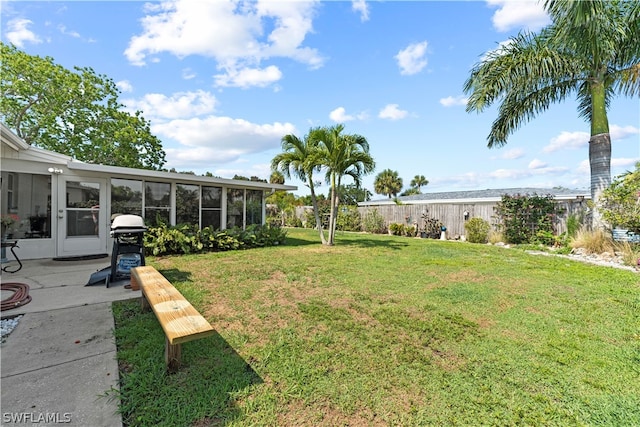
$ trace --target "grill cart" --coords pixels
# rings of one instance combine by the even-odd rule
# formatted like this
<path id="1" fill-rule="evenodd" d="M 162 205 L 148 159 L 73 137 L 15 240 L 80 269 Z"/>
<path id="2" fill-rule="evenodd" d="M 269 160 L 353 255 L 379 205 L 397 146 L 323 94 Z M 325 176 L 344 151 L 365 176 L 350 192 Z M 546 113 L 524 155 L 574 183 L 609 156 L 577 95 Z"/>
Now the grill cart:
<path id="1" fill-rule="evenodd" d="M 88 284 L 89 285 L 100 283 L 104 283 L 109 287 L 110 282 L 121 280 L 130 279 L 130 272 L 131 268 L 145 265 L 144 248 L 143 236 L 147 228 L 144 224 L 143 218 L 136 215 L 120 215 L 115 217 L 112 221 L 110 234 L 114 238 L 111 260 L 111 266 L 98 271 L 92 274 Z"/>

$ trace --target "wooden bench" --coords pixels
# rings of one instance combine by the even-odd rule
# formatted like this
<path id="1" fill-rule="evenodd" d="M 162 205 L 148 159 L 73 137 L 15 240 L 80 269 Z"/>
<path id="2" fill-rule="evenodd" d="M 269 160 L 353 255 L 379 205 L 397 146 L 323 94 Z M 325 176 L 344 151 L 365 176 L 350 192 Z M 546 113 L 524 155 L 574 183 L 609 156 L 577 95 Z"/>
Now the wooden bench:
<path id="1" fill-rule="evenodd" d="M 177 371 L 181 363 L 181 344 L 190 341 L 213 335 L 215 331 L 209 323 L 184 297 L 173 285 L 152 266 L 143 266 L 131 268 L 131 286 L 134 291 L 139 288 L 142 292 L 141 301 L 142 308 L 145 312 L 151 307 L 163 329 L 166 337 L 165 344 L 165 360 L 167 367 L 167 371 L 171 373 Z"/>

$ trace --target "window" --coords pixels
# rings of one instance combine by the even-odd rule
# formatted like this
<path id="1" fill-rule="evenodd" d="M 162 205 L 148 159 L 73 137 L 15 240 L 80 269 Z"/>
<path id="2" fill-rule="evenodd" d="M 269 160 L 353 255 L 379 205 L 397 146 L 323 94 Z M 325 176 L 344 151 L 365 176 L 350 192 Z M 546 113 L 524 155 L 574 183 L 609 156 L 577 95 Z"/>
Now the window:
<path id="1" fill-rule="evenodd" d="M 243 228 L 244 220 L 243 222 L 244 200 L 244 189 L 235 189 L 231 188 L 227 190 L 227 228 L 231 228 L 238 227 Z"/>
<path id="2" fill-rule="evenodd" d="M 142 181 L 122 179 L 111 179 L 111 218 L 115 214 L 129 214 L 142 216 Z"/>
<path id="3" fill-rule="evenodd" d="M 263 190 L 246 190 L 246 225 L 253 225 L 251 224 L 262 225 L 262 202 Z"/>
<path id="4" fill-rule="evenodd" d="M 198 185 L 177 184 L 176 189 L 176 224 L 189 224 L 199 226 L 199 214 L 200 202 L 199 198 L 200 194 Z"/>
<path id="5" fill-rule="evenodd" d="M 7 172 L 1 172 L 2 182 L 2 218 L 6 218 L 7 227 L 4 227 L 5 237 L 16 239 L 51 238 L 51 177 L 47 175 Z"/>
<path id="6" fill-rule="evenodd" d="M 222 187 L 206 187 L 206 186 L 202 188 L 202 222 L 201 224 L 202 228 L 209 227 L 215 230 L 221 229 L 221 217 L 222 195 Z"/>
<path id="7" fill-rule="evenodd" d="M 99 215 L 100 191 L 100 184 L 95 182 L 66 181 L 66 225 L 67 237 L 94 236 L 99 236 L 99 226 L 100 222 Z"/>
<path id="8" fill-rule="evenodd" d="M 170 224 L 170 211 L 171 207 L 170 202 L 171 185 L 168 183 L 145 182 L 145 213 L 144 217 L 147 223 L 152 226 L 156 226 L 161 223 Z"/>

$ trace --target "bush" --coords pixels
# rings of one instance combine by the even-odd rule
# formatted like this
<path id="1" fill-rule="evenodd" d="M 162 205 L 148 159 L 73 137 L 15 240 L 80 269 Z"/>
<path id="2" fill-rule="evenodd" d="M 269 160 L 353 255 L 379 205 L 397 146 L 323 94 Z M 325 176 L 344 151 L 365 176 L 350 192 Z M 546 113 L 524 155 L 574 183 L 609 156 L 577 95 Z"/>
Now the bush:
<path id="1" fill-rule="evenodd" d="M 542 196 L 534 195 L 515 195 L 513 196 L 504 194 L 496 209 L 496 213 L 501 223 L 502 231 L 508 243 L 518 244 L 527 243 L 537 243 L 541 235 L 544 237 L 554 234 L 553 222 L 556 214 L 556 206 L 552 195 Z"/>
<path id="2" fill-rule="evenodd" d="M 472 218 L 465 223 L 465 228 L 467 235 L 466 240 L 472 243 L 487 243 L 489 238 L 489 232 L 491 227 L 489 223 L 485 220 L 481 218 Z"/>
<path id="3" fill-rule="evenodd" d="M 604 191 L 600 200 L 600 209 L 603 219 L 613 226 L 631 230 L 635 232 L 640 232 L 640 161 L 635 166 L 635 171 L 625 173 L 615 179 L 610 186 Z"/>
<path id="4" fill-rule="evenodd" d="M 389 225 L 389 230 L 393 235 L 397 235 L 399 236 L 404 235 L 404 224 L 400 223 L 392 223 L 390 224 Z"/>
<path id="5" fill-rule="evenodd" d="M 199 253 L 203 252 L 236 250 L 240 249 L 280 245 L 285 243 L 286 232 L 279 227 L 256 225 L 249 226 L 244 230 L 237 228 L 222 230 L 214 230 L 210 227 L 206 227 L 200 230 L 190 225 L 183 225 L 172 227 L 162 224 L 156 227 L 150 227 L 144 235 L 145 252 L 155 256 L 179 254 Z"/>
<path id="6" fill-rule="evenodd" d="M 366 213 L 362 219 L 362 230 L 369 233 L 380 234 L 384 233 L 386 228 L 384 218 L 376 209 L 375 209 L 370 212 Z"/>
<path id="7" fill-rule="evenodd" d="M 356 206 L 347 206 L 343 205 L 338 208 L 338 214 L 336 224 L 336 229 L 343 231 L 361 231 L 361 224 L 362 222 L 360 214 Z"/>

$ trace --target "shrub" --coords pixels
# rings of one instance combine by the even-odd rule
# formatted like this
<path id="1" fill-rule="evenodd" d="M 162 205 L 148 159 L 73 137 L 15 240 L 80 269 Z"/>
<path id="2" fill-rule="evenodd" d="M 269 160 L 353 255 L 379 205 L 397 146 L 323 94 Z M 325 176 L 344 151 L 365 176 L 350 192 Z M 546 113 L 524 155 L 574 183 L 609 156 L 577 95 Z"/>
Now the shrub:
<path id="1" fill-rule="evenodd" d="M 404 224 L 400 223 L 391 223 L 390 222 L 389 227 L 390 232 L 394 235 L 403 235 L 404 233 Z"/>
<path id="2" fill-rule="evenodd" d="M 513 196 L 504 194 L 496 209 L 496 213 L 501 222 L 501 226 L 507 242 L 516 244 L 527 243 L 536 243 L 538 232 L 543 232 L 543 237 L 549 233 L 554 234 L 553 222 L 555 217 L 557 208 L 552 195 L 542 196 L 534 195 L 515 195 Z"/>
<path id="3" fill-rule="evenodd" d="M 489 238 L 490 224 L 485 220 L 481 218 L 472 218 L 465 223 L 465 228 L 467 235 L 466 240 L 472 243 L 487 243 Z"/>
<path id="4" fill-rule="evenodd" d="M 603 219 L 615 227 L 627 229 L 640 233 L 640 161 L 635 166 L 635 171 L 625 173 L 616 178 L 609 187 L 604 191 L 600 200 L 600 209 Z"/>
<path id="5" fill-rule="evenodd" d="M 370 212 L 366 213 L 362 219 L 362 230 L 369 233 L 379 234 L 384 233 L 386 228 L 384 218 L 376 209 L 375 209 Z"/>
<path id="6" fill-rule="evenodd" d="M 346 231 L 360 231 L 362 222 L 360 214 L 356 206 L 340 206 L 338 209 L 338 214 L 337 218 L 336 225 L 337 230 Z"/>
<path id="7" fill-rule="evenodd" d="M 287 232 L 278 227 L 255 225 L 248 226 L 245 230 L 238 228 L 223 230 L 214 230 L 210 227 L 206 227 L 200 230 L 190 225 L 183 225 L 172 227 L 163 224 L 156 227 L 150 227 L 144 235 L 145 253 L 157 256 L 164 255 L 197 253 L 213 251 L 222 251 L 269 246 L 284 244 Z"/>

